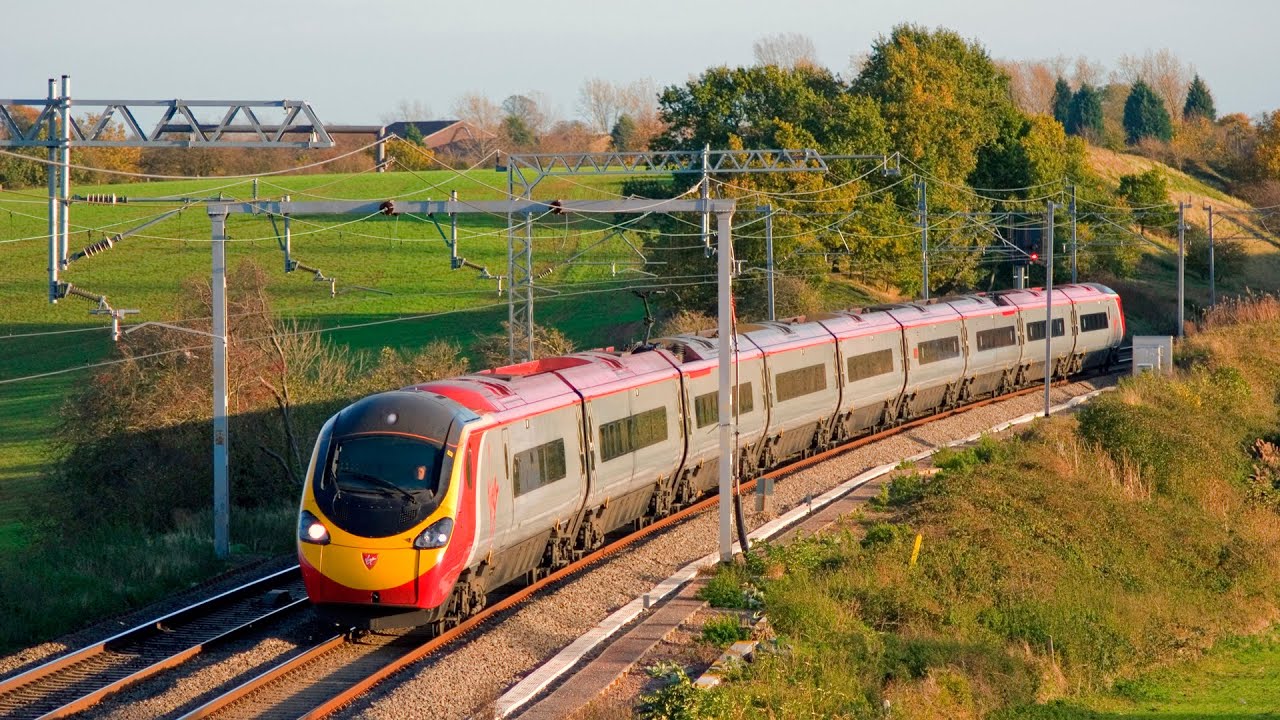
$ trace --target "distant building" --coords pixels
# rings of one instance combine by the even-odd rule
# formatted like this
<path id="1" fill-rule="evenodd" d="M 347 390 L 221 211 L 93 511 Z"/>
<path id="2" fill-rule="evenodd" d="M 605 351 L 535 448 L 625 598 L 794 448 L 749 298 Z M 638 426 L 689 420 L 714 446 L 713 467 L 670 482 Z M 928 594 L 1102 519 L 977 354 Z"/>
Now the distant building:
<path id="1" fill-rule="evenodd" d="M 382 136 L 393 135 L 404 138 L 410 125 L 414 126 L 422 136 L 422 147 L 434 150 L 451 150 L 450 146 L 460 143 L 475 143 L 496 138 L 494 134 L 462 120 L 433 120 L 431 121 L 400 121 L 387 124 L 382 131 Z"/>

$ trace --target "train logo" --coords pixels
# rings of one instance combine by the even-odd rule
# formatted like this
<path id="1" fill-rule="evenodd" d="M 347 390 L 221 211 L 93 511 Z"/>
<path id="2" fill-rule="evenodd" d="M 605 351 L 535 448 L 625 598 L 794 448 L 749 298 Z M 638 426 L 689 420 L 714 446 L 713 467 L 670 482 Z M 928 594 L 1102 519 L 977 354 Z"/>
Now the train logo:
<path id="1" fill-rule="evenodd" d="M 362 557 L 363 563 L 367 569 L 372 570 L 378 560 L 378 555 L 375 553 L 362 553 Z"/>

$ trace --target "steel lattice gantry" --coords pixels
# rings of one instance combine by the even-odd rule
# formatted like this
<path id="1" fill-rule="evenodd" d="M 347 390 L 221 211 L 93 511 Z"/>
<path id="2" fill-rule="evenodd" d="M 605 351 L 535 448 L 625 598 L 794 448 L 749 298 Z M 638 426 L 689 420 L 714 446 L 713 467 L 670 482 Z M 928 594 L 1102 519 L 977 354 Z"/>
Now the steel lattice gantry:
<path id="1" fill-rule="evenodd" d="M 78 290 L 59 280 L 59 272 L 68 266 L 71 149 L 96 147 L 179 148 L 216 147 L 317 149 L 334 147 L 333 139 L 308 103 L 300 100 L 158 100 L 72 99 L 69 76 L 63 74 L 60 83 L 49 78 L 46 99 L 16 98 L 0 99 L 0 148 L 47 148 L 49 239 L 49 301 L 54 302 L 70 293 L 96 301 L 103 312 L 113 312 L 104 297 Z M 87 111 L 81 120 L 72 115 L 73 109 Z"/>
<path id="2" fill-rule="evenodd" d="M 0 147 L 62 147 L 65 143 L 73 147 L 217 147 L 328 148 L 333 146 L 333 140 L 307 102 L 298 100 L 258 101 L 232 100 L 73 100 L 69 97 L 52 97 L 47 99 L 0 99 L 0 127 L 8 137 L 0 139 Z M 27 107 L 37 110 L 36 120 L 24 128 L 11 109 L 16 107 Z M 51 137 L 45 131 L 49 123 L 62 123 L 65 115 L 69 138 Z M 142 108 L 160 108 L 160 119 L 153 123 L 138 120 Z M 257 116 L 264 110 L 283 111 L 283 120 L 265 123 Z M 73 106 L 78 110 L 87 110 L 92 122 L 84 125 L 67 111 Z M 196 116 L 217 110 L 222 118 L 217 121 L 201 120 Z M 123 129 L 123 137 L 117 137 L 117 129 Z"/>

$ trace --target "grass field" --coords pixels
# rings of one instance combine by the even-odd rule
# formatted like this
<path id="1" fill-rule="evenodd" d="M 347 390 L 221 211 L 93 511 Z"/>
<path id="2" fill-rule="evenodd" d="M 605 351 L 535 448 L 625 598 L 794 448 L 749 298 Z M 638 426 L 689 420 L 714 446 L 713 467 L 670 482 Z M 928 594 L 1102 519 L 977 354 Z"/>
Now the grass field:
<path id="1" fill-rule="evenodd" d="M 1072 702 L 1060 702 L 1006 713 L 1000 720 L 1235 720 L 1280 718 L 1280 627 L 1258 635 L 1230 638 L 1218 644 L 1202 658 L 1186 664 L 1158 671 L 1118 685 L 1115 692 Z"/>

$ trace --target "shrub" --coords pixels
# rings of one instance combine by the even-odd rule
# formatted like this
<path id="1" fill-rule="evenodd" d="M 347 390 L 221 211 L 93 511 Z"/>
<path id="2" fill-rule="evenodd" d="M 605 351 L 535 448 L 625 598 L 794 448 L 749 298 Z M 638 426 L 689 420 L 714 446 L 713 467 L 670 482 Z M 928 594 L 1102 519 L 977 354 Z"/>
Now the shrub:
<path id="1" fill-rule="evenodd" d="M 699 591 L 698 596 L 709 603 L 713 607 L 731 609 L 744 609 L 748 607 L 748 596 L 745 585 L 746 579 L 745 573 L 739 566 L 731 564 L 723 564 L 718 566 L 715 573 Z"/>
<path id="2" fill-rule="evenodd" d="M 727 646 L 735 642 L 749 639 L 751 635 L 750 629 L 744 626 L 737 617 L 730 615 L 718 615 L 709 619 L 704 623 L 701 633 L 701 641 L 720 647 Z"/>

